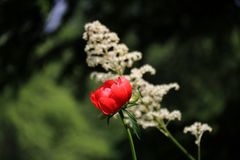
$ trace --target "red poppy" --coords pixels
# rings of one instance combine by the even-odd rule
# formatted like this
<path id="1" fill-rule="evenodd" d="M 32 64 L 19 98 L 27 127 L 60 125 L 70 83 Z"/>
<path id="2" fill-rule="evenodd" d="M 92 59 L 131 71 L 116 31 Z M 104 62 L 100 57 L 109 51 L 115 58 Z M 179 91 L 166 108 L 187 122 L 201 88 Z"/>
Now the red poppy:
<path id="1" fill-rule="evenodd" d="M 119 77 L 115 80 L 108 80 L 103 83 L 98 89 L 90 94 L 90 98 L 92 102 L 95 106 L 98 109 L 105 115 L 110 115 L 116 113 L 122 106 L 128 102 L 132 94 L 132 88 L 130 82 L 124 77 Z"/>

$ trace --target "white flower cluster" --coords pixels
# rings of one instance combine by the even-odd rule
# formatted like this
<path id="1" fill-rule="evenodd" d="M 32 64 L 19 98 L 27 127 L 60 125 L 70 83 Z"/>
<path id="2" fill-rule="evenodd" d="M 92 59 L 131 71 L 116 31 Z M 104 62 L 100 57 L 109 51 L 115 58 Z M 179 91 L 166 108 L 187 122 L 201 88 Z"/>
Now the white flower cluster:
<path id="1" fill-rule="evenodd" d="M 171 112 L 170 112 L 165 108 L 162 109 L 161 108 L 159 114 L 156 114 L 155 116 L 160 119 L 162 119 L 171 120 L 169 121 L 173 120 L 178 119 L 176 120 L 181 120 L 181 112 L 177 110 L 175 110 Z"/>
<path id="2" fill-rule="evenodd" d="M 125 67 L 131 68 L 134 62 L 142 58 L 142 54 L 139 52 L 133 52 L 129 53 L 126 44 L 119 44 L 119 39 L 116 33 L 110 32 L 108 28 L 100 23 L 99 21 L 95 21 L 85 25 L 85 32 L 82 37 L 87 41 L 87 46 L 86 44 L 85 50 L 87 54 L 87 62 L 90 67 L 94 67 L 100 64 L 108 73 L 100 72 L 92 72 L 91 77 L 98 81 L 102 81 L 103 82 L 109 79 L 115 79 L 119 73 L 123 74 Z M 166 120 L 171 121 L 176 119 L 181 120 L 181 113 L 178 111 L 169 112 L 167 109 L 161 109 L 160 104 L 162 100 L 163 96 L 167 94 L 169 90 L 173 89 L 178 90 L 180 86 L 176 83 L 157 85 L 152 84 L 143 79 L 143 74 L 149 73 L 152 75 L 156 73 L 155 69 L 149 65 L 145 65 L 139 68 L 132 68 L 129 75 L 123 75 L 128 79 L 129 79 L 132 85 L 134 91 L 140 90 L 142 97 L 140 102 L 135 106 L 128 109 L 136 118 L 138 122 L 143 128 L 152 127 L 158 127 L 159 120 Z"/>
<path id="3" fill-rule="evenodd" d="M 155 70 L 152 66 L 148 65 L 145 65 L 138 69 L 136 68 L 132 69 L 130 75 L 128 75 L 133 87 L 135 90 L 139 87 L 140 92 L 142 96 L 141 100 L 138 104 L 137 106 L 129 108 L 129 112 L 130 110 L 135 116 L 140 125 L 144 128 L 151 127 L 158 127 L 160 118 L 161 119 L 172 120 L 181 118 L 181 113 L 178 111 L 174 111 L 170 113 L 167 109 L 161 109 L 161 105 L 160 105 L 164 95 L 165 95 L 172 89 L 178 90 L 180 86 L 176 83 L 157 85 L 152 84 L 143 79 L 143 74 L 147 73 L 154 74 L 155 74 Z"/>
<path id="4" fill-rule="evenodd" d="M 85 48 L 85 52 L 87 53 L 87 62 L 88 66 L 93 67 L 100 65 L 107 71 L 112 70 L 118 73 L 123 73 L 125 68 L 126 67 L 131 68 L 134 62 L 135 61 L 139 60 L 142 58 L 142 54 L 139 52 L 130 52 L 129 53 L 128 48 L 125 44 L 119 43 L 119 38 L 117 34 L 113 32 L 110 32 L 108 28 L 100 23 L 99 21 L 95 21 L 91 23 L 87 23 L 85 26 L 85 32 L 83 35 L 83 39 L 87 40 L 87 44 Z"/>
<path id="5" fill-rule="evenodd" d="M 195 142 L 196 145 L 200 145 L 202 134 L 203 136 L 203 133 L 207 131 L 210 132 L 212 131 L 212 129 L 208 124 L 204 123 L 203 124 L 199 122 L 196 122 L 190 126 L 184 128 L 184 133 L 188 133 L 189 132 L 193 135 L 194 135 L 196 139 Z"/>
<path id="6" fill-rule="evenodd" d="M 177 110 L 175 110 L 171 112 L 167 111 L 169 110 L 165 108 L 162 108 L 157 111 L 152 111 L 148 112 L 143 115 L 141 114 L 140 119 L 138 119 L 139 124 L 142 125 L 143 128 L 155 127 L 159 127 L 159 123 L 160 124 L 162 120 L 172 121 L 176 119 L 179 120 L 181 120 L 181 112 Z M 140 114 L 139 112 L 138 114 Z M 135 112 L 136 114 L 136 111 Z"/>
<path id="7" fill-rule="evenodd" d="M 139 86 L 143 99 L 142 97 L 142 102 L 144 105 L 151 106 L 150 111 L 156 109 L 160 109 L 160 103 L 162 100 L 163 96 L 167 94 L 169 90 L 173 88 L 176 90 L 180 89 L 179 88 L 179 85 L 176 83 L 165 84 L 159 85 L 155 85 L 150 83 L 143 79 L 143 74 L 147 73 L 147 72 L 153 75 L 154 73 L 155 75 L 155 70 L 152 66 L 148 65 L 145 65 L 138 69 L 136 68 L 132 69 L 130 75 L 127 75 L 127 76 L 130 80 L 134 89 L 137 89 Z"/>
<path id="8" fill-rule="evenodd" d="M 102 73 L 104 72 L 92 72 L 90 76 L 90 78 L 96 80 L 96 81 L 105 82 L 107 80 L 112 79 L 116 79 L 117 75 L 112 73 L 113 72 Z"/>

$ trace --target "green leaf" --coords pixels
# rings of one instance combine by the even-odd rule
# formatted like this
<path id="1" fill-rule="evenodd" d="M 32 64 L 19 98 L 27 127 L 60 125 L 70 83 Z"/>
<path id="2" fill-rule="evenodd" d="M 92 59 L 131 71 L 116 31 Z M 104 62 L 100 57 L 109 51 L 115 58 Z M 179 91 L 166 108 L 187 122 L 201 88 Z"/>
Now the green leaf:
<path id="1" fill-rule="evenodd" d="M 128 108 L 138 105 L 138 103 L 132 102 L 128 103 L 128 104 L 126 108 Z"/>
<path id="2" fill-rule="evenodd" d="M 136 120 L 136 119 L 133 114 L 126 110 L 124 110 L 127 115 L 128 115 L 130 122 L 131 123 L 134 134 L 136 135 L 138 139 L 140 139 L 140 135 L 139 137 L 140 133 L 140 128 Z"/>

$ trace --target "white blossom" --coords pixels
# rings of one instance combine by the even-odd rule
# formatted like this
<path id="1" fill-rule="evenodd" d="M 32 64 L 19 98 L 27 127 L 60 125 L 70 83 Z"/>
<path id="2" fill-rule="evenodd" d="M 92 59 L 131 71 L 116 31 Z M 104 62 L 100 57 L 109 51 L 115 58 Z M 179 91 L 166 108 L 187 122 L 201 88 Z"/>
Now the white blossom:
<path id="1" fill-rule="evenodd" d="M 162 108 L 157 111 L 150 111 L 143 114 L 142 114 L 140 118 L 137 117 L 138 121 L 139 124 L 142 125 L 143 128 L 155 127 L 159 127 L 160 121 L 166 120 L 169 121 L 177 120 L 181 120 L 181 112 L 177 110 L 170 112 L 165 108 Z M 137 110 L 133 113 L 136 115 Z"/>
<path id="2" fill-rule="evenodd" d="M 171 121 L 177 119 L 177 120 L 181 120 L 181 112 L 177 110 L 175 110 L 171 112 L 167 111 L 169 110 L 165 108 L 162 108 L 158 111 L 160 112 L 155 112 L 154 115 L 157 119 L 163 119 Z"/>
<path id="3" fill-rule="evenodd" d="M 212 129 L 208 124 L 199 122 L 196 122 L 190 126 L 184 128 L 184 133 L 188 133 L 189 132 L 193 135 L 194 135 L 196 139 L 195 142 L 196 145 L 200 145 L 201 140 L 203 133 L 207 131 L 210 132 L 212 131 Z"/>

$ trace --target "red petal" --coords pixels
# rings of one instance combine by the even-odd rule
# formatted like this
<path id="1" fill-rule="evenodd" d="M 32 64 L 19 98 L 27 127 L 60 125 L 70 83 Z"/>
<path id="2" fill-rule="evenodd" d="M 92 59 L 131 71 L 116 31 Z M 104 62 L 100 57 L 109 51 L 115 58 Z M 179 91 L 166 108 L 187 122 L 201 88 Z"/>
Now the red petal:
<path id="1" fill-rule="evenodd" d="M 91 102 L 93 103 L 96 108 L 100 109 L 98 103 L 94 92 L 93 91 L 90 95 Z"/>
<path id="2" fill-rule="evenodd" d="M 127 100 L 129 100 L 131 98 L 132 92 L 132 87 L 129 81 L 129 79 L 128 81 L 125 77 L 124 79 L 121 79 L 123 87 L 125 88 L 127 96 Z"/>
<path id="3" fill-rule="evenodd" d="M 103 97 L 99 99 L 100 110 L 106 115 L 109 115 L 114 113 L 118 111 L 119 108 L 114 100 L 115 99 Z"/>
<path id="4" fill-rule="evenodd" d="M 127 94 L 125 89 L 123 89 L 125 88 L 118 85 L 114 84 L 115 85 L 112 85 L 111 89 L 111 93 L 110 97 L 114 99 L 117 103 L 120 107 L 121 106 L 125 104 L 127 100 Z"/>
<path id="5" fill-rule="evenodd" d="M 107 88 L 111 88 L 111 86 L 116 82 L 113 80 L 108 80 L 106 81 L 105 81 L 103 85 L 101 87 Z"/>
<path id="6" fill-rule="evenodd" d="M 118 79 L 118 83 L 119 82 L 121 87 L 124 88 L 126 95 L 126 101 L 127 101 L 131 98 L 132 92 L 132 88 L 129 80 L 124 77 L 119 77 Z"/>
<path id="7" fill-rule="evenodd" d="M 110 88 L 107 88 L 101 87 L 99 88 L 95 91 L 96 100 L 97 99 L 98 100 L 102 97 L 109 97 L 109 96 L 111 92 Z"/>

